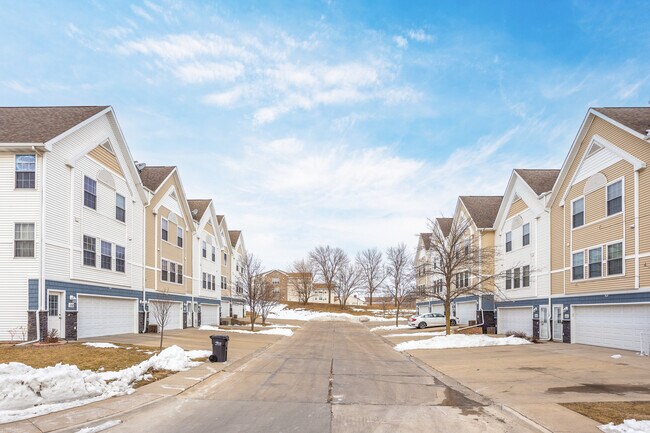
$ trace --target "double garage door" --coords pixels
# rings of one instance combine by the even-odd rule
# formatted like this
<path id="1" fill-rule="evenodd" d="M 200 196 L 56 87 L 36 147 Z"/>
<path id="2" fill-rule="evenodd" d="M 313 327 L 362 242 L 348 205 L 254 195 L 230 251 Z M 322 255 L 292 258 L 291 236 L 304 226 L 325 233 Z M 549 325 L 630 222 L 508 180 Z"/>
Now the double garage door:
<path id="1" fill-rule="evenodd" d="M 220 305 L 201 304 L 201 325 L 219 325 L 220 309 Z"/>
<path id="2" fill-rule="evenodd" d="M 650 304 L 620 304 L 618 305 L 574 306 L 572 324 L 573 337 L 572 341 L 577 343 L 638 351 L 641 349 L 641 339 L 643 333 L 650 337 Z"/>
<path id="3" fill-rule="evenodd" d="M 161 323 L 161 318 L 160 316 L 165 314 L 165 310 L 167 310 L 167 319 L 165 325 L 165 330 L 182 329 L 182 305 L 180 302 L 160 301 L 149 301 L 149 324 L 157 324 Z"/>
<path id="4" fill-rule="evenodd" d="M 499 308 L 497 311 L 497 326 L 499 334 L 505 334 L 509 332 L 523 332 L 529 336 L 533 336 L 533 328 L 532 307 L 519 307 L 515 308 Z"/>
<path id="5" fill-rule="evenodd" d="M 471 301 L 469 302 L 461 302 L 456 304 L 456 314 L 461 324 L 468 324 L 470 320 L 477 321 L 477 301 Z"/>
<path id="6" fill-rule="evenodd" d="M 85 338 L 116 334 L 137 333 L 138 313 L 138 300 L 134 298 L 117 298 L 94 296 L 78 295 L 78 311 L 77 338 Z"/>

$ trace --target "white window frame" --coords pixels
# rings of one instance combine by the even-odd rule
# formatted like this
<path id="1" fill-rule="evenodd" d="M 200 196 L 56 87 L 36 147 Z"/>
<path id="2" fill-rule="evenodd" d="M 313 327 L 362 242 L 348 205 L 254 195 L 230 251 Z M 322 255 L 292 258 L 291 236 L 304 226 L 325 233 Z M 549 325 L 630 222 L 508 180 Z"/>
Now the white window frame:
<path id="1" fill-rule="evenodd" d="M 169 220 L 163 217 L 161 217 L 161 225 L 160 230 L 161 240 L 165 242 L 169 242 Z M 163 234 L 163 230 L 165 230 L 167 234 L 167 239 L 164 239 Z M 165 226 L 164 228 L 162 227 Z"/>
<path id="2" fill-rule="evenodd" d="M 15 259 L 28 259 L 35 258 L 36 254 L 36 224 L 32 222 L 15 222 L 14 225 L 13 235 L 14 239 L 13 246 L 13 253 Z M 32 240 L 18 239 L 16 237 L 16 229 L 18 225 L 32 225 Z M 17 242 L 32 242 L 32 256 L 20 256 L 16 255 L 17 247 Z"/>
<path id="3" fill-rule="evenodd" d="M 585 196 L 583 195 L 581 196 L 576 198 L 571 201 L 571 209 L 570 219 L 571 229 L 574 230 L 585 226 L 586 224 L 586 203 Z M 583 210 L 582 212 L 583 216 L 583 220 L 581 225 L 576 227 L 574 225 L 574 208 L 575 202 L 580 201 L 578 200 L 582 200 L 583 206 L 582 204 Z"/>
<path id="4" fill-rule="evenodd" d="M 38 155 L 34 153 L 18 153 L 14 155 L 14 162 L 13 167 L 14 173 L 13 182 L 14 190 L 26 191 L 33 190 L 37 190 L 38 182 Z M 17 171 L 17 163 L 18 165 L 17 158 L 20 156 L 34 156 L 34 188 L 18 188 L 16 184 L 17 184 L 17 174 L 22 172 Z"/>
<path id="5" fill-rule="evenodd" d="M 625 206 L 625 186 L 624 177 L 620 177 L 614 180 L 613 180 L 605 185 L 605 213 L 606 217 L 612 217 L 623 213 Z M 621 210 L 615 213 L 611 214 L 608 213 L 609 191 L 609 187 L 617 182 L 621 182 Z"/>

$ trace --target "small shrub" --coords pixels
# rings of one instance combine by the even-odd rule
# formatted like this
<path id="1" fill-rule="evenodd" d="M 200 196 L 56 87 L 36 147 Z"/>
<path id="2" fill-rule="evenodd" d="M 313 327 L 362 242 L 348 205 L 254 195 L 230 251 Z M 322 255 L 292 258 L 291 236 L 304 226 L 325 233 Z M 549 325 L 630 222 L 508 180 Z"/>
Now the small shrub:
<path id="1" fill-rule="evenodd" d="M 59 339 L 58 330 L 54 329 L 50 329 L 47 333 L 45 337 L 45 343 L 46 343 L 50 344 L 59 342 Z"/>
<path id="2" fill-rule="evenodd" d="M 519 338 L 525 339 L 529 339 L 529 338 L 524 332 L 516 331 L 510 331 L 506 333 L 507 338 L 508 337 L 513 336 Z"/>

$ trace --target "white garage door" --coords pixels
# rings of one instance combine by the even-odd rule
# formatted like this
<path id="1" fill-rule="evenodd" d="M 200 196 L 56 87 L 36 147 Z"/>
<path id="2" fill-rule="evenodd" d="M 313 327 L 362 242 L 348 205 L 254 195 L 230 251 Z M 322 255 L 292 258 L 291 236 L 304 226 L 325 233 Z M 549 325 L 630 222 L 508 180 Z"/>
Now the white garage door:
<path id="1" fill-rule="evenodd" d="M 201 304 L 201 325 L 219 325 L 219 317 L 220 309 L 219 305 Z"/>
<path id="2" fill-rule="evenodd" d="M 178 302 L 160 301 L 155 301 L 151 300 L 149 307 L 149 324 L 156 324 L 160 327 L 158 317 L 163 308 L 156 308 L 158 305 L 169 304 L 170 306 L 167 314 L 168 318 L 165 325 L 165 330 L 182 329 L 182 304 Z"/>
<path id="3" fill-rule="evenodd" d="M 432 312 L 435 313 L 445 314 L 445 309 L 443 304 L 438 304 L 436 305 L 432 305 Z"/>
<path id="4" fill-rule="evenodd" d="M 422 306 L 418 306 L 418 315 L 420 315 L 425 314 L 429 312 L 429 308 L 428 305 L 420 305 Z"/>
<path id="5" fill-rule="evenodd" d="M 476 312 L 477 308 L 477 301 L 471 301 L 469 302 L 462 302 L 456 304 L 456 314 L 461 324 L 468 324 L 470 320 L 477 321 L 477 316 Z"/>
<path id="6" fill-rule="evenodd" d="M 137 333 L 137 312 L 138 300 L 133 298 L 115 298 L 78 295 L 78 316 L 77 333 L 78 338 L 84 338 L 108 335 L 132 333 Z"/>
<path id="7" fill-rule="evenodd" d="M 573 342 L 578 343 L 638 351 L 640 350 L 640 336 L 642 332 L 650 333 L 650 304 L 625 304 L 623 305 L 579 306 L 573 307 L 573 319 L 572 324 Z"/>
<path id="8" fill-rule="evenodd" d="M 499 334 L 505 334 L 508 332 L 524 332 L 528 337 L 533 335 L 532 307 L 518 307 L 516 308 L 499 308 L 497 314 L 497 326 Z"/>
<path id="9" fill-rule="evenodd" d="M 223 302 L 222 300 L 221 307 L 221 316 L 222 318 L 226 317 L 230 317 L 230 303 L 228 302 Z"/>

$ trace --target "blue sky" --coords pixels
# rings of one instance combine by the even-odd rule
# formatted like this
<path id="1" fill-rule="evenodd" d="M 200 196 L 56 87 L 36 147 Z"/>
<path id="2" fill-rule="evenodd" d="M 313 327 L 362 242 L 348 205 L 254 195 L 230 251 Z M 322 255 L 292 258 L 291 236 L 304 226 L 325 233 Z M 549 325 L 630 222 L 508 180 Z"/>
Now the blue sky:
<path id="1" fill-rule="evenodd" d="M 92 1 L 0 2 L 0 104 L 5 105 L 113 105 L 135 159 L 152 164 L 177 164 L 189 198 L 214 197 L 218 211 L 226 214 L 231 229 L 243 229 L 248 249 L 262 257 L 267 267 L 284 267 L 319 243 L 344 247 L 349 253 L 370 246 L 384 247 L 404 240 L 415 247 L 415 234 L 426 229 L 426 218 L 452 214 L 457 195 L 501 194 L 513 167 L 559 168 L 588 106 L 647 106 L 650 96 L 650 2 L 399 1 L 238 2 L 153 0 L 125 2 Z"/>

